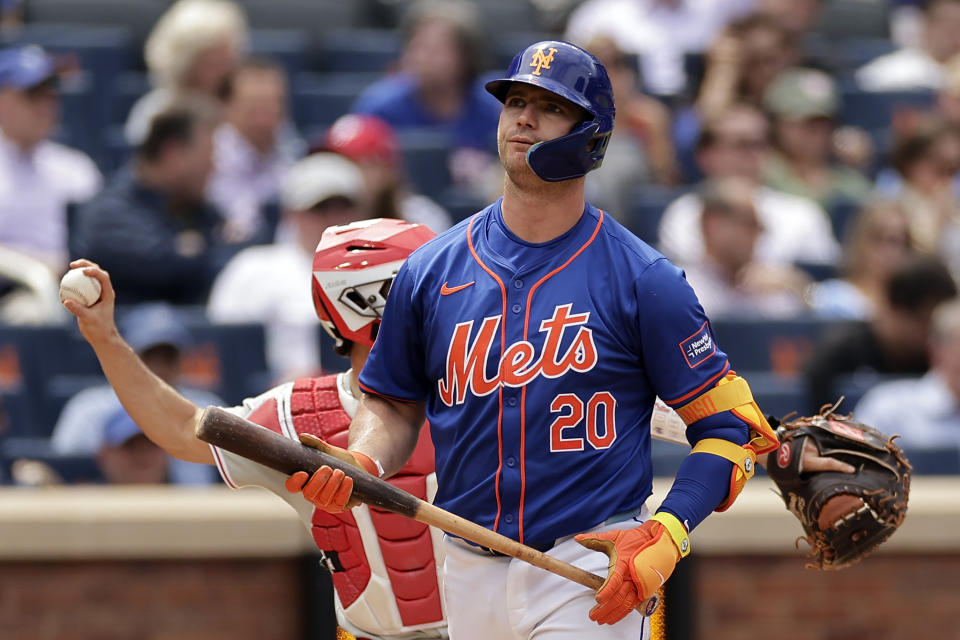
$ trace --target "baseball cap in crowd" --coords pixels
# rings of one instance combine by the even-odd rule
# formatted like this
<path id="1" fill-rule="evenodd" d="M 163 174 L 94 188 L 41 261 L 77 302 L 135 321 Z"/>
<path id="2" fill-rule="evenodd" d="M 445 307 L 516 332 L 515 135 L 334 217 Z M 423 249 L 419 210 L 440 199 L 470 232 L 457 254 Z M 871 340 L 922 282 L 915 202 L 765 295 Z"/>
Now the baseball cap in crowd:
<path id="1" fill-rule="evenodd" d="M 317 149 L 339 153 L 357 162 L 368 160 L 376 160 L 387 163 L 394 164 L 398 162 L 400 157 L 399 144 L 393 129 L 390 124 L 380 118 L 368 115 L 348 114 L 337 119 L 325 133 Z"/>
<path id="2" fill-rule="evenodd" d="M 0 52 L 0 88 L 11 88 L 20 90 L 32 88 L 57 75 L 56 60 L 37 45 L 25 45 L 5 49 Z"/>
<path id="3" fill-rule="evenodd" d="M 287 210 L 305 211 L 330 198 L 340 196 L 356 203 L 360 199 L 364 183 L 362 173 L 352 161 L 336 153 L 325 152 L 309 155 L 292 166 L 282 178 L 280 189 L 280 198 L 282 206 Z"/>
<path id="4" fill-rule="evenodd" d="M 138 353 L 142 353 L 148 349 L 162 345 L 169 345 L 181 350 L 190 344 L 191 337 L 183 321 L 176 310 L 167 304 L 159 303 L 151 303 L 138 306 L 122 317 L 122 334 L 130 346 Z"/>
<path id="5" fill-rule="evenodd" d="M 839 109 L 839 97 L 834 83 L 828 74 L 818 70 L 803 68 L 786 69 L 776 77 L 765 93 L 763 102 L 766 109 L 774 116 L 796 119 L 818 117 L 835 118 Z"/>
<path id="6" fill-rule="evenodd" d="M 122 445 L 132 438 L 143 433 L 139 427 L 125 410 L 121 409 L 114 413 L 107 421 L 104 426 L 103 435 L 103 445 L 114 447 Z"/>

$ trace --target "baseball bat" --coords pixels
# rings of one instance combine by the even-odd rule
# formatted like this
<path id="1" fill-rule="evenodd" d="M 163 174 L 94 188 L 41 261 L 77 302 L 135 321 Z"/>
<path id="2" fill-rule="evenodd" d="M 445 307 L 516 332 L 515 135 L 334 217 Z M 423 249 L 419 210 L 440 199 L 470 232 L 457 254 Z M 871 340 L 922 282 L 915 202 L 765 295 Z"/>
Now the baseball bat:
<path id="1" fill-rule="evenodd" d="M 304 471 L 311 474 L 324 465 L 341 470 L 354 481 L 353 495 L 366 504 L 407 517 L 488 548 L 524 561 L 596 591 L 604 583 L 604 578 L 569 564 L 424 501 L 357 467 L 317 450 L 290 439 L 218 407 L 210 406 L 205 409 L 196 430 L 199 439 L 290 476 L 297 471 Z M 658 596 L 652 598 L 637 608 L 644 615 L 651 615 L 658 605 Z"/>

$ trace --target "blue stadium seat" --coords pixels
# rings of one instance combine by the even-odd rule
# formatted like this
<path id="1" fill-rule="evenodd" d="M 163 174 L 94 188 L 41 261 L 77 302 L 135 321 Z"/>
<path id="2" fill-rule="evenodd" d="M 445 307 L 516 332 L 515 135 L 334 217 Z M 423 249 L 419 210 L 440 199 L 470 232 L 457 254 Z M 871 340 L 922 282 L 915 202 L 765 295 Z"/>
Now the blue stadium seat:
<path id="1" fill-rule="evenodd" d="M 0 443 L 0 475 L 11 479 L 11 467 L 15 461 L 24 459 L 38 461 L 49 467 L 65 484 L 100 483 L 104 481 L 98 465 L 95 456 L 82 454 L 57 454 L 51 449 L 49 438 L 36 438 L 11 438 Z"/>
<path id="2" fill-rule="evenodd" d="M 667 206 L 688 190 L 652 185 L 643 185 L 635 188 L 630 195 L 625 212 L 624 225 L 637 236 L 652 246 L 656 247 L 658 240 L 658 229 L 662 215 Z"/>
<path id="3" fill-rule="evenodd" d="M 449 165 L 450 137 L 445 131 L 426 128 L 428 129 L 411 129 L 399 131 L 398 135 L 404 164 L 404 170 L 415 190 L 436 200 L 440 200 L 451 183 Z"/>
<path id="4" fill-rule="evenodd" d="M 67 398 L 57 391 L 68 387 L 78 389 L 93 378 L 102 379 L 102 374 L 94 353 L 74 325 L 0 327 L 0 350 L 4 357 L 4 374 L 10 394 L 3 399 L 12 411 L 11 419 L 17 419 L 10 426 L 10 436 L 49 436 L 63 403 Z"/>
<path id="5" fill-rule="evenodd" d="M 711 322 L 712 331 L 719 347 L 728 355 L 732 368 L 738 371 L 762 371 L 771 372 L 783 377 L 796 376 L 813 347 L 815 341 L 830 324 L 826 321 L 812 317 L 802 317 L 794 319 L 777 321 L 765 320 L 718 319 Z"/>
<path id="6" fill-rule="evenodd" d="M 913 473 L 921 475 L 953 475 L 960 474 L 960 449 L 954 447 L 932 448 L 908 448 L 904 451 L 913 468 Z"/>
<path id="7" fill-rule="evenodd" d="M 852 80 L 844 83 L 841 89 L 842 99 L 840 122 L 861 127 L 872 133 L 889 130 L 894 115 L 904 109 L 927 109 L 933 104 L 936 95 L 930 90 L 910 90 L 883 92 L 868 92 L 852 85 Z"/>
<path id="8" fill-rule="evenodd" d="M 361 91 L 381 77 L 380 73 L 301 73 L 292 80 L 292 111 L 294 120 L 299 130 L 309 137 L 330 125 L 339 117 L 349 112 L 354 102 Z"/>
<path id="9" fill-rule="evenodd" d="M 327 33 L 318 47 L 316 63 L 319 68 L 329 72 L 371 72 L 382 73 L 387 72 L 392 64 L 396 62 L 401 52 L 402 42 L 399 32 L 395 30 L 377 29 L 343 29 Z"/>
<path id="10" fill-rule="evenodd" d="M 781 418 L 791 413 L 804 411 L 808 404 L 806 392 L 802 380 L 797 377 L 787 377 L 760 371 L 738 371 L 749 383 L 755 399 L 758 405 L 765 414 Z"/>
<path id="11" fill-rule="evenodd" d="M 365 2 L 345 2 L 341 0 L 239 0 L 238 4 L 242 5 L 252 29 L 308 29 L 312 37 L 341 29 L 360 26 L 365 18 Z"/>
<path id="12" fill-rule="evenodd" d="M 95 26 L 121 27 L 130 33 L 131 43 L 136 49 L 139 58 L 139 51 L 147 36 L 161 15 L 171 4 L 170 0 L 28 0 L 25 4 L 25 19 L 28 24 L 41 23 L 60 23 L 68 26 L 77 31 Z"/>
<path id="13" fill-rule="evenodd" d="M 130 112 L 136 101 L 153 89 L 147 73 L 138 71 L 125 71 L 110 79 L 110 108 L 108 116 L 110 125 L 123 125 L 126 121 Z"/>
<path id="14" fill-rule="evenodd" d="M 264 382 L 270 378 L 266 358 L 264 329 L 261 324 L 212 324 L 205 320 L 188 318 L 187 325 L 194 342 L 185 352 L 183 366 L 185 383 L 208 389 L 216 393 L 229 404 L 237 404 L 247 397 L 258 394 L 265 390 Z"/>
<path id="15" fill-rule="evenodd" d="M 268 58 L 280 64 L 286 69 L 289 78 L 291 78 L 308 69 L 309 43 L 309 35 L 304 29 L 253 29 L 250 34 L 250 53 L 256 56 Z"/>

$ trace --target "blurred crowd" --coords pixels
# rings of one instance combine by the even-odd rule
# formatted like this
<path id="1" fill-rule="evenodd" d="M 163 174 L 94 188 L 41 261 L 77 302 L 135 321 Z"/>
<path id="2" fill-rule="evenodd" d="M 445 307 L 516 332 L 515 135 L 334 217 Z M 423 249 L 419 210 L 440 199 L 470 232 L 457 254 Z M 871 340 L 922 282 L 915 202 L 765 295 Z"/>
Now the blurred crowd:
<path id="1" fill-rule="evenodd" d="M 442 232 L 496 198 L 503 180 L 494 144 L 500 104 L 482 88 L 487 76 L 506 66 L 510 53 L 537 39 L 559 38 L 585 46 L 607 65 L 614 86 L 618 118 L 602 169 L 587 176 L 587 198 L 682 267 L 714 324 L 762 322 L 772 328 L 801 321 L 811 328 L 790 371 L 767 367 L 796 410 L 806 414 L 847 395 L 843 409 L 885 431 L 902 434 L 907 452 L 950 447 L 960 471 L 960 311 L 956 298 L 960 267 L 960 0 L 364 0 L 353 3 L 317 1 L 316 24 L 282 23 L 284 1 L 265 9 L 251 0 L 152 0 L 156 13 L 142 33 L 131 28 L 137 60 L 113 73 L 85 66 L 84 54 L 44 40 L 51 14 L 60 18 L 55 0 L 0 0 L 0 326 L 72 324 L 57 300 L 57 285 L 71 258 L 87 257 L 110 271 L 121 309 L 129 306 L 134 323 L 126 325 L 142 347 L 177 385 L 180 352 L 189 342 L 173 319 L 179 312 L 201 313 L 210 323 L 262 323 L 269 375 L 275 381 L 344 366 L 323 360 L 309 289 L 312 252 L 324 227 L 366 218 L 398 216 Z M 105 478 L 126 467 L 110 455 L 141 435 L 106 388 L 92 388 L 66 406 L 53 438 L 59 453 L 97 455 Z M 191 481 L 191 472 L 165 468 L 157 478 Z M 736 368 L 742 345 L 721 343 Z M 138 438 L 129 455 L 146 455 Z M 103 114 L 124 106 L 113 122 Z"/>

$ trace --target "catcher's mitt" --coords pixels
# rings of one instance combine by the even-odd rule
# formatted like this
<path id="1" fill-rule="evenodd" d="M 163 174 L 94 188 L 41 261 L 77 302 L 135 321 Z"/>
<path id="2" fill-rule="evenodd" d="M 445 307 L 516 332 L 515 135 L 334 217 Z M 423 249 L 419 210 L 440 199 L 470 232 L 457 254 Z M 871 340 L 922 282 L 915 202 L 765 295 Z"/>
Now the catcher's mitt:
<path id="1" fill-rule="evenodd" d="M 786 420 L 779 425 L 780 448 L 771 454 L 767 471 L 779 488 L 787 508 L 800 520 L 807 535 L 804 539 L 811 545 L 809 568 L 832 570 L 840 569 L 859 561 L 882 543 L 900 526 L 906 516 L 911 466 L 894 439 L 846 415 L 835 414 L 836 406 L 823 408 L 820 415 Z M 831 471 L 805 472 L 800 468 L 803 449 L 808 437 L 815 444 L 821 456 L 836 458 L 854 466 L 856 470 L 853 474 Z"/>

